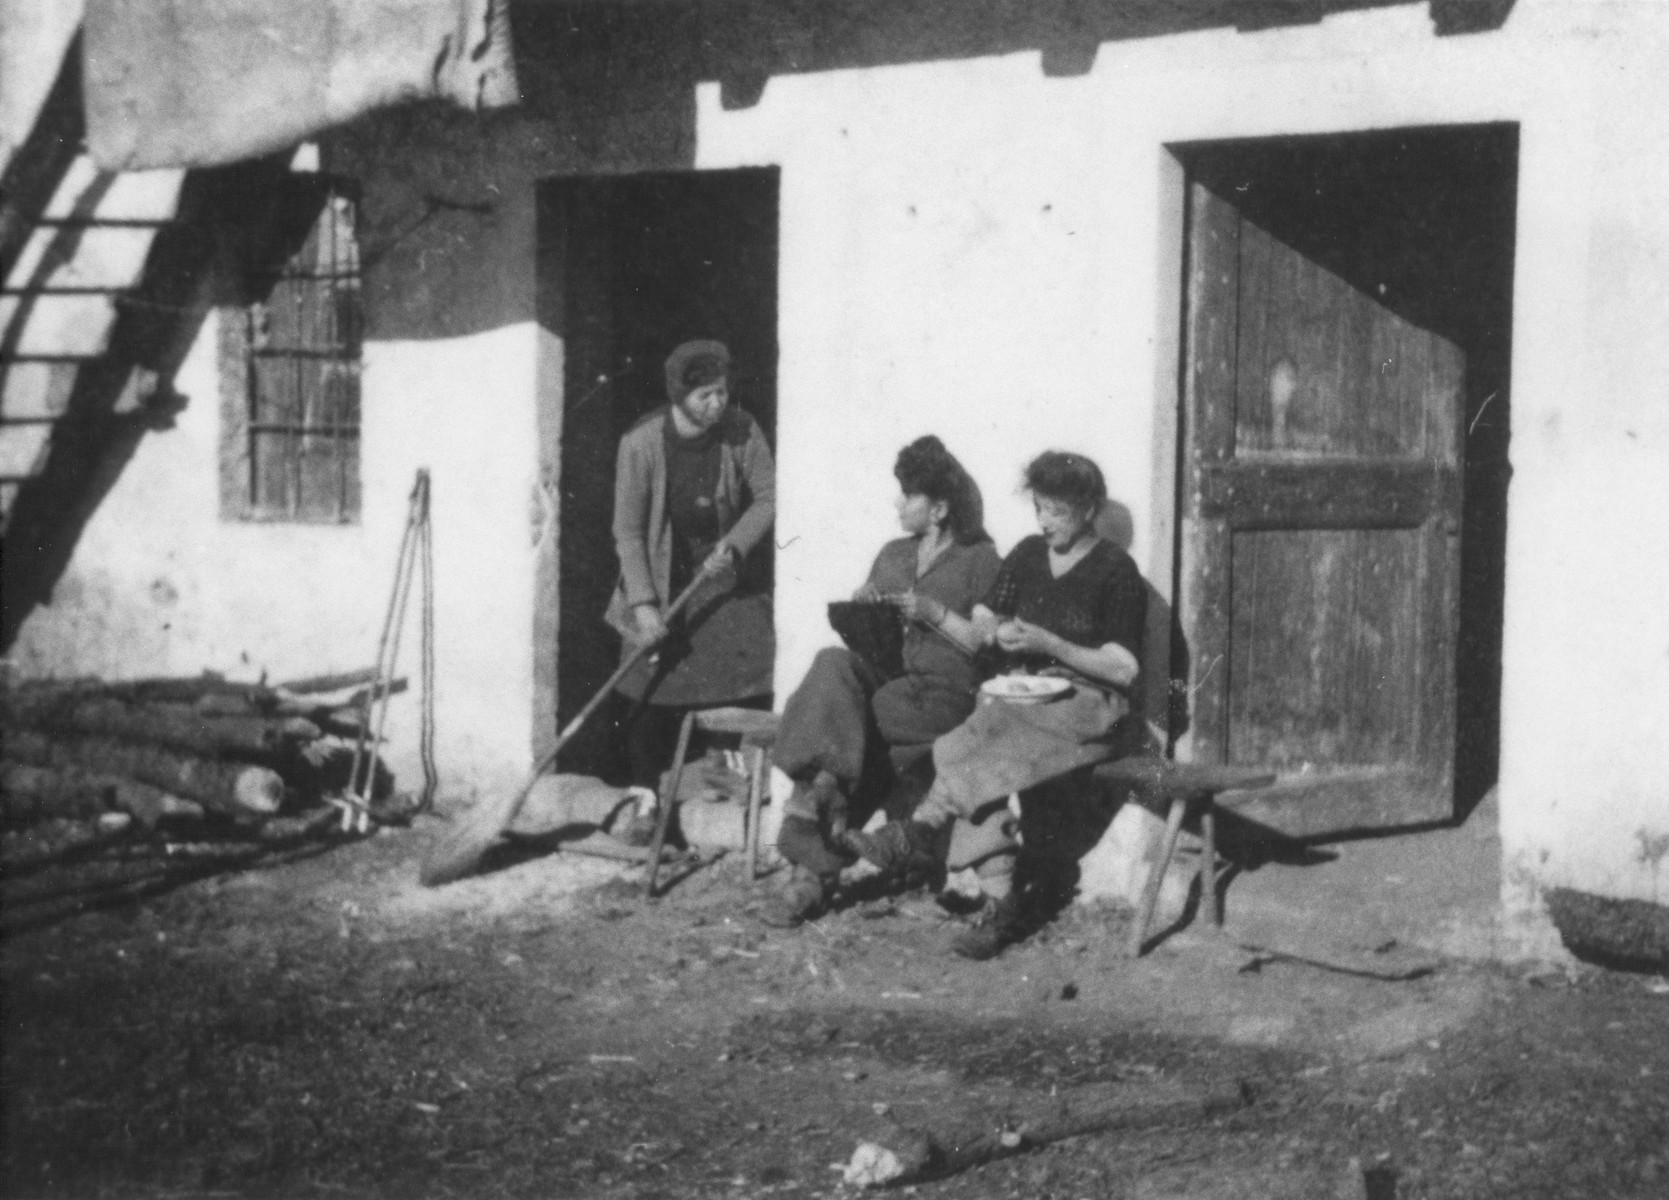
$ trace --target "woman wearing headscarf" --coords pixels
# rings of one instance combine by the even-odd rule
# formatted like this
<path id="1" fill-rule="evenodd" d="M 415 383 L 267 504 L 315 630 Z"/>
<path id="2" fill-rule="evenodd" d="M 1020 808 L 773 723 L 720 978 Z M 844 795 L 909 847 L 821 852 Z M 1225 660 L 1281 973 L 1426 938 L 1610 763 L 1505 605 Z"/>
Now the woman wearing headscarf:
<path id="1" fill-rule="evenodd" d="M 936 436 L 927 435 L 902 448 L 893 469 L 901 491 L 895 503 L 904 536 L 884 544 L 856 598 L 894 603 L 905 621 L 902 676 L 886 681 L 869 662 L 842 646 L 822 649 L 784 708 L 773 753 L 773 762 L 795 782 L 779 834 L 778 849 L 792 864 L 788 888 L 761 916 L 769 923 L 791 926 L 815 914 L 827 903 L 842 866 L 853 858 L 838 839 L 860 790 L 865 801 L 928 765 L 930 744 L 970 715 L 981 675 L 969 652 L 935 630 L 949 615 L 965 619 L 996 578 L 1001 561 L 983 527 L 978 487 Z M 915 790 L 905 813 L 922 792 Z"/>
<path id="2" fill-rule="evenodd" d="M 871 834 L 848 833 L 848 845 L 885 871 L 896 873 L 938 859 L 948 832 L 1001 823 L 1008 798 L 1114 756 L 1116 734 L 1137 676 L 1146 614 L 1146 586 L 1128 553 L 1098 535 L 1094 520 L 1107 495 L 1103 475 L 1092 459 L 1052 450 L 1034 459 L 1025 470 L 1025 488 L 1032 494 L 1039 532 L 1022 540 L 1005 559 L 993 588 L 967 621 L 949 613 L 939 627 L 969 649 L 991 647 L 1005 672 L 1063 677 L 1067 692 L 1044 703 L 1018 704 L 997 700 L 980 704 L 966 721 L 933 744 L 935 777 L 931 790 L 908 820 L 891 822 Z M 1012 843 L 985 858 L 977 870 L 986 901 L 980 923 L 957 938 L 952 949 L 968 958 L 989 958 L 1026 933 L 1028 915 L 1015 872 L 1018 847 Z"/>
<path id="3" fill-rule="evenodd" d="M 770 696 L 775 649 L 770 570 L 761 545 L 775 519 L 774 459 L 756 420 L 729 401 L 730 355 L 717 341 L 689 341 L 678 346 L 664 364 L 668 404 L 646 415 L 622 437 L 617 458 L 613 528 L 621 575 L 605 618 L 625 637 L 624 656 L 645 642 L 659 645 L 618 684 L 618 691 L 638 704 L 625 735 L 632 784 L 654 788 L 669 762 L 679 720 L 688 709 L 727 705 L 767 705 Z M 699 576 L 704 585 L 669 626 L 663 614 L 669 603 Z"/>

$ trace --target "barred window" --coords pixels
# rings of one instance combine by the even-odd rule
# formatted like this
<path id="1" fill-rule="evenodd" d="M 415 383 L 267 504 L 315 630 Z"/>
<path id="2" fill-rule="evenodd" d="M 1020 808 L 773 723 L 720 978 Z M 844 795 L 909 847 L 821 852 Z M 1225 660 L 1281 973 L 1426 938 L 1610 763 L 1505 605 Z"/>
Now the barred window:
<path id="1" fill-rule="evenodd" d="M 341 184 L 323 177 L 296 175 L 285 182 L 294 193 L 275 205 L 281 226 L 289 230 L 278 271 L 257 281 L 252 302 L 227 312 L 222 345 L 227 447 L 222 476 L 224 513 L 234 519 L 346 524 L 359 518 L 361 286 L 355 231 L 356 204 Z"/>

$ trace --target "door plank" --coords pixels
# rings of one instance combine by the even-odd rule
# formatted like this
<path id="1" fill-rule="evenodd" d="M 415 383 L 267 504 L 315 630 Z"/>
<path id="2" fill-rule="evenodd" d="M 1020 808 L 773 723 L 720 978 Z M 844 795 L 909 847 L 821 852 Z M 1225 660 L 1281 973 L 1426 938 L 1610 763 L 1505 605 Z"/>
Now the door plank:
<path id="1" fill-rule="evenodd" d="M 1190 358 L 1184 377 L 1183 426 L 1189 449 L 1181 464 L 1181 487 L 1179 620 L 1189 639 L 1189 677 L 1182 682 L 1188 699 L 1187 752 L 1199 762 L 1221 762 L 1226 752 L 1226 708 L 1228 692 L 1228 529 L 1220 519 L 1201 516 L 1201 468 L 1226 462 L 1233 454 L 1238 292 L 1240 288 L 1239 217 L 1233 208 L 1196 183 L 1191 187 L 1187 321 Z"/>
<path id="2" fill-rule="evenodd" d="M 1458 508 L 1460 483 L 1456 470 L 1421 462 L 1341 460 L 1303 463 L 1273 460 L 1241 461 L 1199 468 L 1198 513 L 1203 518 L 1227 522 L 1234 529 L 1281 528 L 1411 528 Z"/>
<path id="3" fill-rule="evenodd" d="M 1300 774 L 1284 776 L 1273 786 L 1253 792 L 1219 794 L 1218 801 L 1228 812 L 1291 838 L 1317 838 L 1439 820 L 1446 814 L 1429 812 L 1429 781 L 1412 768 L 1372 767 L 1355 769 L 1337 769 L 1308 776 Z"/>
<path id="4" fill-rule="evenodd" d="M 1420 555 L 1419 530 L 1305 530 L 1235 533 L 1231 555 L 1233 577 L 1228 761 L 1294 770 L 1366 765 L 1396 765 L 1411 754 L 1419 682 L 1416 647 L 1420 614 L 1413 569 Z"/>
<path id="5" fill-rule="evenodd" d="M 1190 189 L 1188 340 L 1182 422 L 1179 614 L 1191 654 L 1192 737 L 1177 748 L 1188 759 L 1280 769 L 1283 781 L 1257 800 L 1277 828 L 1298 835 L 1440 819 L 1452 805 L 1456 536 L 1461 501 L 1459 396 L 1466 363 L 1456 347 L 1403 318 L 1239 215 L 1232 204 L 1195 183 Z"/>

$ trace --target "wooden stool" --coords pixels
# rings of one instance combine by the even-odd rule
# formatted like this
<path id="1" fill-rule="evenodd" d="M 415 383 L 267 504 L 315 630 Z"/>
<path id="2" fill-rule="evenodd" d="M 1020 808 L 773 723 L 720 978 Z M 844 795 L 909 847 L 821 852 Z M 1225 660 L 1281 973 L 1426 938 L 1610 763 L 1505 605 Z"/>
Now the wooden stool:
<path id="1" fill-rule="evenodd" d="M 769 778 L 768 758 L 777 732 L 778 716 L 771 711 L 736 707 L 717 707 L 687 712 L 681 724 L 673 762 L 664 793 L 659 797 L 656 829 L 649 858 L 646 897 L 654 898 L 661 853 L 671 816 L 675 806 L 692 734 L 697 727 L 706 733 L 726 734 L 741 737 L 743 746 L 754 749 L 745 831 L 747 877 L 750 882 L 757 878 L 758 830 L 763 794 Z"/>
<path id="2" fill-rule="evenodd" d="M 1127 947 L 1128 957 L 1141 957 L 1164 877 L 1176 849 L 1181 827 L 1190 807 L 1199 813 L 1202 839 L 1200 875 L 1202 902 L 1207 905 L 1212 923 L 1220 928 L 1223 922 L 1216 892 L 1215 809 L 1218 792 L 1262 788 L 1275 782 L 1275 773 L 1252 768 L 1178 762 L 1151 756 L 1136 756 L 1104 764 L 1095 770 L 1096 779 L 1131 786 L 1168 799 L 1166 826 L 1159 855 L 1149 873 Z"/>

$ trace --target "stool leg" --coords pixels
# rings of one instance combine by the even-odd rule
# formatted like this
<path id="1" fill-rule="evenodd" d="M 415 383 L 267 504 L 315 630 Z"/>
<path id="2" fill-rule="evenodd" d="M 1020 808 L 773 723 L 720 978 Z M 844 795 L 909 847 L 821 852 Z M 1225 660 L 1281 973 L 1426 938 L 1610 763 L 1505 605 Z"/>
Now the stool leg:
<path id="1" fill-rule="evenodd" d="M 1135 925 L 1132 929 L 1127 949 L 1128 956 L 1132 958 L 1140 957 L 1157 902 L 1163 879 L 1174 854 L 1187 804 L 1186 797 L 1178 795 L 1171 798 L 1161 849 L 1147 880 Z"/>
<path id="2" fill-rule="evenodd" d="M 1217 893 L 1217 882 L 1215 836 L 1215 797 L 1208 794 L 1204 799 L 1201 815 L 1202 849 L 1201 870 L 1202 903 L 1208 907 L 1209 917 L 1214 926 L 1221 928 L 1223 924 L 1223 916 Z"/>
<path id="3" fill-rule="evenodd" d="M 659 864 L 671 815 L 675 806 L 695 717 L 693 711 L 685 714 L 681 725 L 666 793 L 661 797 L 656 829 L 651 849 L 646 887 L 646 898 L 654 898 Z"/>
<path id="4" fill-rule="evenodd" d="M 751 884 L 757 877 L 757 865 L 759 838 L 759 824 L 765 776 L 766 749 L 761 746 L 756 748 L 750 785 L 745 838 L 746 852 L 746 878 Z"/>

